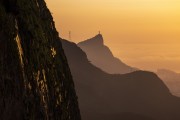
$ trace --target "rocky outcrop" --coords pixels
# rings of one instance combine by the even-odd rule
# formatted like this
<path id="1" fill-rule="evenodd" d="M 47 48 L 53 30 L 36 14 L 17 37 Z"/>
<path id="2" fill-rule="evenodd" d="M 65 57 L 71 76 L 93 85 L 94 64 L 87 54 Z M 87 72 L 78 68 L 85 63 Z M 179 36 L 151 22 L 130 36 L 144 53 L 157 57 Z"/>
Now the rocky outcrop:
<path id="1" fill-rule="evenodd" d="M 137 71 L 137 69 L 129 66 L 125 64 L 125 63 L 118 59 L 119 58 L 114 57 L 112 53 L 108 47 L 104 45 L 104 40 L 102 35 L 100 34 L 99 34 L 94 37 L 90 39 L 83 41 L 77 44 L 87 55 L 88 58 L 91 62 L 93 64 L 101 69 L 106 72 L 112 74 L 122 74 L 129 73 L 135 71 Z"/>
<path id="2" fill-rule="evenodd" d="M 0 119 L 3 120 L 71 120 L 80 120 L 80 116 L 77 99 L 72 78 L 63 49 L 59 40 L 58 34 L 55 28 L 54 22 L 49 10 L 47 9 L 46 4 L 44 0 L 1 0 L 0 3 Z"/>

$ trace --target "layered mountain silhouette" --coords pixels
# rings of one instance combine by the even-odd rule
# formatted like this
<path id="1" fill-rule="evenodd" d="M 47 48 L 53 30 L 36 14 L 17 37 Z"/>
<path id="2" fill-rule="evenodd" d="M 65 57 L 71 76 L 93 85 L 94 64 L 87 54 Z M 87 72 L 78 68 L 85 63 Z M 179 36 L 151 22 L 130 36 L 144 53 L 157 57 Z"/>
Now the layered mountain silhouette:
<path id="1" fill-rule="evenodd" d="M 74 85 L 70 71 L 63 49 L 50 12 L 46 6 L 45 0 L 0 0 L 0 120 L 79 120 L 81 119 L 79 110 L 78 106 L 77 97 L 75 92 Z"/>
<path id="2" fill-rule="evenodd" d="M 142 71 L 136 71 L 131 73 L 120 75 L 116 74 L 112 75 L 104 72 L 100 69 L 91 64 L 88 59 L 84 51 L 74 43 L 64 40 L 62 40 L 63 47 L 65 51 L 75 83 L 77 94 L 79 98 L 81 113 L 83 120 L 180 120 L 180 113 L 179 115 L 180 108 L 180 99 L 170 94 L 169 90 L 162 81 L 156 74 L 150 72 Z"/>
<path id="3" fill-rule="evenodd" d="M 109 48 L 106 46 L 104 44 L 103 36 L 100 34 L 99 34 L 94 37 L 90 39 L 84 41 L 77 44 L 87 55 L 88 58 L 92 63 L 93 64 L 101 69 L 106 72 L 109 73 L 114 74 L 119 73 L 121 74 L 128 73 L 138 70 L 135 68 L 131 67 L 127 65 L 117 58 L 113 56 L 113 55 Z"/>
<path id="4" fill-rule="evenodd" d="M 104 44 L 103 38 L 101 34 L 99 34 L 92 38 L 79 43 L 78 44 L 79 47 L 86 53 L 88 58 L 91 62 L 93 64 L 101 69 L 106 72 L 111 74 L 113 73 L 117 73 L 119 74 L 132 72 L 138 70 L 135 68 L 129 67 L 129 66 L 125 64 L 117 58 L 115 58 L 109 48 L 106 46 Z M 179 89 L 180 83 L 180 74 L 174 72 L 169 70 L 161 69 L 156 72 L 156 74 L 160 77 L 170 90 L 172 94 L 177 95 L 175 96 L 180 96 L 180 87 Z"/>
<path id="5" fill-rule="evenodd" d="M 173 71 L 165 69 L 158 69 L 160 70 L 156 70 L 158 71 L 156 72 L 158 76 L 162 79 L 171 91 L 172 93 L 173 94 L 180 97 L 180 86 L 179 88 L 180 84 L 180 73 L 177 73 Z"/>

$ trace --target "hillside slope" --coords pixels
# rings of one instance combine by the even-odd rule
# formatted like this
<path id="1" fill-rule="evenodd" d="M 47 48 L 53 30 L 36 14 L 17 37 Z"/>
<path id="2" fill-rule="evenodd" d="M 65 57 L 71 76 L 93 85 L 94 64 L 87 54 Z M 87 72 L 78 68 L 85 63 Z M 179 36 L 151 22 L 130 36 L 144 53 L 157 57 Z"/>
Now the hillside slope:
<path id="1" fill-rule="evenodd" d="M 162 79 L 171 91 L 172 93 L 173 94 L 180 97 L 180 86 L 179 88 L 180 84 L 180 74 L 170 70 L 162 69 L 158 69 L 160 70 L 156 70 L 158 71 L 156 72 L 158 76 Z"/>
<path id="2" fill-rule="evenodd" d="M 94 37 L 90 39 L 84 41 L 77 44 L 87 55 L 88 58 L 91 62 L 93 64 L 101 69 L 106 72 L 111 74 L 115 73 L 120 74 L 124 73 L 128 73 L 138 70 L 129 66 L 128 66 L 118 59 L 114 57 L 112 53 L 108 47 L 104 45 L 104 43 L 103 38 L 101 34 L 99 34 Z M 168 87 L 173 95 L 180 96 L 180 88 L 179 90 L 180 82 L 180 75 L 172 71 L 168 70 L 161 70 L 163 69 L 159 70 L 156 73 L 163 81 Z"/>
<path id="3" fill-rule="evenodd" d="M 156 74 L 149 72 L 142 71 L 138 71 L 126 74 L 120 75 L 116 74 L 112 75 L 104 72 L 90 63 L 87 58 L 87 55 L 74 43 L 64 40 L 62 40 L 63 47 L 67 56 L 69 65 L 75 82 L 77 93 L 79 100 L 82 118 L 85 120 L 120 120 L 118 119 L 129 120 L 180 120 L 179 110 L 180 112 L 180 99 L 170 94 L 169 90 L 162 81 L 158 78 Z"/>

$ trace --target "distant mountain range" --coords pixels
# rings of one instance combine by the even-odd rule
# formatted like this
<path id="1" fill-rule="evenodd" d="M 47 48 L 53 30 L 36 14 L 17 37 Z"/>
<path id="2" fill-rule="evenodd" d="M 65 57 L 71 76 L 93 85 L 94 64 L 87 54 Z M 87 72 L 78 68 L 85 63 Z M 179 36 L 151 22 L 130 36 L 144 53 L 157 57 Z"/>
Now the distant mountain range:
<path id="1" fill-rule="evenodd" d="M 99 34 L 94 37 L 90 39 L 84 41 L 77 44 L 87 55 L 88 59 L 92 62 L 91 63 L 98 67 L 104 71 L 108 73 L 115 74 L 121 74 L 128 73 L 138 70 L 135 68 L 131 67 L 127 65 L 123 62 L 117 58 L 113 56 L 113 55 L 109 48 L 106 46 L 104 44 L 103 36 L 100 34 Z"/>
<path id="2" fill-rule="evenodd" d="M 172 93 L 173 94 L 180 97 L 180 73 L 177 73 L 173 71 L 165 69 L 158 69 L 160 70 L 156 70 L 158 71 L 156 72 L 159 77 L 163 80 L 168 87 Z"/>
<path id="3" fill-rule="evenodd" d="M 137 71 L 130 73 L 120 75 L 115 73 L 114 75 L 106 73 L 97 67 L 90 63 L 85 52 L 79 47 L 74 43 L 70 42 L 66 40 L 62 40 L 62 44 L 67 57 L 68 61 L 75 84 L 75 86 L 79 100 L 80 107 L 82 118 L 84 120 L 180 120 L 180 113 L 179 115 L 180 107 L 180 98 L 173 96 L 169 91 L 169 90 L 159 77 L 155 74 L 151 72 L 141 71 Z M 102 36 L 98 35 L 97 38 Z"/>
<path id="4" fill-rule="evenodd" d="M 94 37 L 90 39 L 84 41 L 77 44 L 87 55 L 88 58 L 91 62 L 93 64 L 104 71 L 111 74 L 118 73 L 118 74 L 129 73 L 133 71 L 137 71 L 139 69 L 131 67 L 127 65 L 117 58 L 113 56 L 113 55 L 109 48 L 106 46 L 104 44 L 103 36 L 100 34 L 99 34 Z M 174 72 L 169 70 L 165 70 L 161 69 L 162 70 L 158 70 L 156 73 L 163 81 L 168 87 L 172 93 L 173 94 L 177 96 L 180 96 L 180 74 Z"/>

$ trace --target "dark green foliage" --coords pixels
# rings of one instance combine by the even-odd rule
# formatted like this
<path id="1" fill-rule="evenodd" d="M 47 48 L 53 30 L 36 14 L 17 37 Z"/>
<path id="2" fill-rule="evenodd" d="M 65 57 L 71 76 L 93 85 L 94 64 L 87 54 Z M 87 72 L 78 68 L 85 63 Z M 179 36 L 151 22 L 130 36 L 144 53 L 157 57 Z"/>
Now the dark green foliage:
<path id="1" fill-rule="evenodd" d="M 18 120 L 80 120 L 80 116 L 77 99 L 72 78 L 63 49 L 59 40 L 58 34 L 55 28 L 54 22 L 49 10 L 47 8 L 44 0 L 19 0 L 15 1 L 15 5 L 15 9 L 18 10 L 18 14 L 14 14 L 14 10 L 11 7 L 13 3 L 8 0 L 11 3 L 5 4 L 0 0 L 0 66 L 0 120 L 9 120 L 13 119 Z M 11 9 L 7 11 L 7 7 Z"/>

